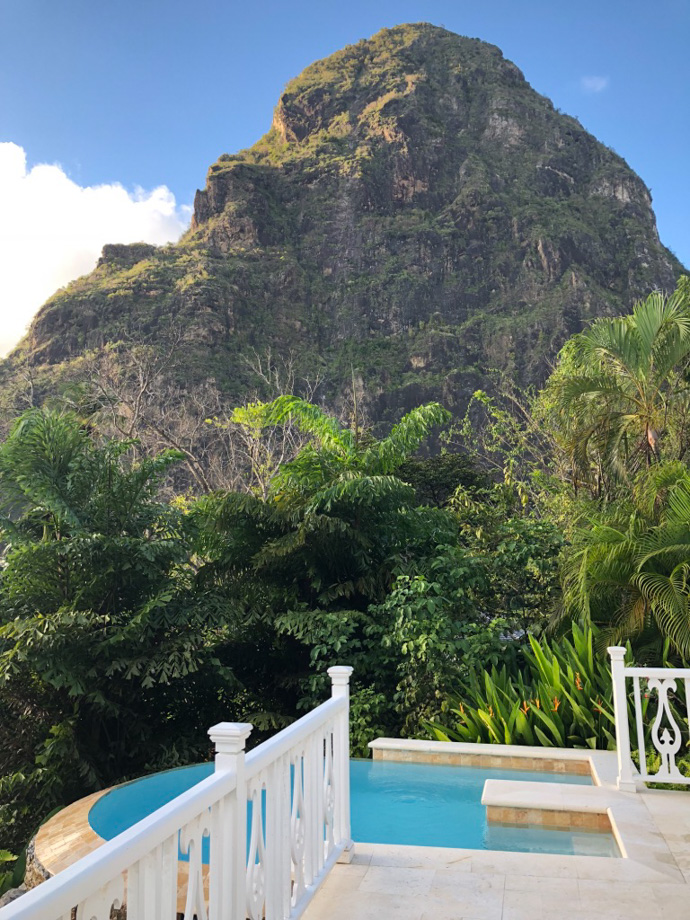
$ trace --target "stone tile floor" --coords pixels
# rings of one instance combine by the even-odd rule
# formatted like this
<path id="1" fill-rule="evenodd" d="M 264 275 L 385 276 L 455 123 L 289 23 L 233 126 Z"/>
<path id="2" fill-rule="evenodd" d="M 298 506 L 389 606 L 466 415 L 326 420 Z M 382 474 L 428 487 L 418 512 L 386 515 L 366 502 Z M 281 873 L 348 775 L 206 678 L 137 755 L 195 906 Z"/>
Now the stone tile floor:
<path id="1" fill-rule="evenodd" d="M 663 868 L 643 860 L 464 850 L 357 844 L 351 864 L 337 864 L 318 892 L 304 915 L 305 920 L 464 920 L 657 920 L 690 920 L 690 794 L 663 790 L 639 793 L 634 797 L 645 807 L 667 845 L 671 858 Z"/>

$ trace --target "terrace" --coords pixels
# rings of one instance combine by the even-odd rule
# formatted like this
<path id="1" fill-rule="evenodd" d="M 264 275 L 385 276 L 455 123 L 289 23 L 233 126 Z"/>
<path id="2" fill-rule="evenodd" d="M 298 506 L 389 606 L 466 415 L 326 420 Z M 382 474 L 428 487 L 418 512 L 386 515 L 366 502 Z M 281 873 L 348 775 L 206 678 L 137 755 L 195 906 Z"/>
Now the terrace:
<path id="1" fill-rule="evenodd" d="M 487 848 L 409 844 L 424 828 L 402 796 L 391 824 L 380 792 L 365 808 L 375 830 L 363 831 L 363 837 L 380 836 L 382 842 L 351 841 L 350 780 L 348 735 L 350 667 L 331 668 L 332 698 L 245 756 L 249 724 L 221 723 L 208 731 L 217 748 L 213 772 L 156 808 L 150 791 L 142 796 L 150 813 L 107 841 L 92 830 L 95 801 L 110 802 L 113 815 L 125 811 L 137 788 L 153 790 L 157 775 L 80 801 L 45 824 L 34 843 L 34 865 L 51 877 L 1 910 L 0 920 L 105 920 L 127 918 L 202 920 L 285 920 L 302 916 L 309 920 L 358 920 L 393 915 L 404 920 L 522 920 L 556 920 L 561 917 L 686 919 L 690 900 L 690 798 L 675 790 L 645 788 L 645 781 L 688 784 L 674 763 L 684 739 L 672 702 L 680 680 L 687 693 L 690 670 L 625 668 L 622 649 L 612 648 L 611 653 L 618 752 L 382 739 L 372 742 L 374 775 L 391 779 L 376 763 L 403 777 L 414 767 L 432 775 L 451 770 L 458 788 L 471 770 L 489 772 L 480 797 L 490 835 Z M 632 720 L 641 751 L 650 738 L 662 761 L 656 775 L 638 772 L 631 760 L 629 726 Z M 445 844 L 457 829 L 452 790 L 429 832 Z M 613 850 L 590 845 L 605 833 L 616 842 Z M 538 852 L 565 844 L 572 848 L 561 852 Z"/>

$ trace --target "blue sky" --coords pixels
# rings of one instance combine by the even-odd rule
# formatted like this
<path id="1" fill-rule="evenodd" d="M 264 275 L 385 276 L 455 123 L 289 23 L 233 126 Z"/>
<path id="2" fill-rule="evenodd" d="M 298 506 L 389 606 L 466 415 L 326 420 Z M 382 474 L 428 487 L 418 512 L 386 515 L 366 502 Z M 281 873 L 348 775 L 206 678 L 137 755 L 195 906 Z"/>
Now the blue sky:
<path id="1" fill-rule="evenodd" d="M 388 25 L 426 20 L 495 44 L 522 69 L 531 85 L 624 157 L 651 188 L 661 239 L 690 267 L 690 237 L 688 233 L 690 144 L 690 57 L 687 52 L 690 12 L 688 0 L 598 0 L 531 2 L 527 0 L 375 0 L 334 3 L 327 0 L 240 3 L 205 0 L 120 0 L 116 3 L 91 0 L 0 0 L 0 140 L 24 148 L 27 172 L 37 163 L 56 163 L 79 188 L 120 183 L 137 199 L 136 186 L 148 191 L 165 185 L 175 197 L 179 225 L 189 218 L 178 206 L 191 204 L 208 166 L 221 154 L 250 145 L 269 127 L 273 108 L 285 83 L 309 63 Z M 160 238 L 178 232 L 169 214 L 158 229 Z"/>

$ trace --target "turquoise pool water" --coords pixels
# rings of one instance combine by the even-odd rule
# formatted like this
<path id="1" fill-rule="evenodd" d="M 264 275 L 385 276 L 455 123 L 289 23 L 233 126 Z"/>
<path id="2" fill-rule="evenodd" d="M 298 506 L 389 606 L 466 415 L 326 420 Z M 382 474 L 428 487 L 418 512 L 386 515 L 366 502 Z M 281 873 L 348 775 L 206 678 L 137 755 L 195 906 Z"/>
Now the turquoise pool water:
<path id="1" fill-rule="evenodd" d="M 389 761 L 352 761 L 351 766 L 352 828 L 353 840 L 365 842 L 582 855 L 620 856 L 617 846 L 611 834 L 586 832 L 580 833 L 534 827 L 504 827 L 488 823 L 481 797 L 486 779 L 504 779 L 591 785 L 591 779 L 584 776 L 525 771 L 403 763 Z"/>
<path id="2" fill-rule="evenodd" d="M 366 842 L 583 855 L 620 856 L 612 835 L 587 832 L 579 833 L 531 827 L 519 828 L 487 825 L 485 809 L 480 802 L 485 780 L 490 778 L 583 784 L 591 784 L 589 777 L 522 771 L 403 763 L 384 761 L 352 760 L 351 767 L 352 836 L 355 841 Z M 96 801 L 89 814 L 89 822 L 93 830 L 104 839 L 110 839 L 213 772 L 213 763 L 207 763 L 160 773 L 118 787 Z"/>

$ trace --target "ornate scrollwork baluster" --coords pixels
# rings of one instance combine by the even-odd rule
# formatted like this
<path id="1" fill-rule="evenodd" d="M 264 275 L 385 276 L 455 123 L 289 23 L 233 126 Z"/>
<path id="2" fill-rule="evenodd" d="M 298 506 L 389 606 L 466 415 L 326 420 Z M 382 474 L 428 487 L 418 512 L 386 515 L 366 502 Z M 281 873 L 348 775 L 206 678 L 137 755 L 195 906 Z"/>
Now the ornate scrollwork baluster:
<path id="1" fill-rule="evenodd" d="M 682 742 L 681 731 L 673 716 L 668 698 L 668 692 L 676 690 L 676 680 L 672 678 L 651 678 L 648 682 L 648 689 L 657 691 L 658 703 L 657 711 L 651 734 L 654 746 L 661 756 L 661 765 L 659 771 L 651 778 L 666 781 L 682 778 L 675 761 L 675 757 L 679 750 Z"/>
<path id="2" fill-rule="evenodd" d="M 325 749 L 323 811 L 323 818 L 325 829 L 326 858 L 332 852 L 334 845 L 334 824 L 335 802 L 334 767 L 333 747 L 334 743 L 333 727 L 329 725 L 325 738 Z"/>
<path id="3" fill-rule="evenodd" d="M 76 920 L 109 920 L 113 909 L 119 910 L 125 902 L 124 893 L 125 889 L 124 878 L 121 874 L 98 891 L 81 902 L 76 909 Z"/>
<path id="4" fill-rule="evenodd" d="M 184 920 L 192 920 L 196 916 L 197 920 L 207 920 L 207 913 L 204 889 L 203 858 L 203 838 L 210 838 L 210 811 L 191 821 L 180 831 L 180 850 L 182 854 L 188 855 L 189 863 L 189 872 L 184 913 Z"/>
<path id="5" fill-rule="evenodd" d="M 266 892 L 266 880 L 265 876 L 266 862 L 263 820 L 263 783 L 259 782 L 253 789 L 251 794 L 252 812 L 251 831 L 246 881 L 247 903 L 248 912 L 251 920 L 263 920 Z"/>
<path id="6" fill-rule="evenodd" d="M 295 904 L 301 897 L 305 889 L 305 872 L 304 868 L 305 846 L 304 791 L 304 760 L 301 750 L 293 755 L 292 759 L 293 771 L 293 784 L 290 829 L 290 847 L 294 878 L 292 903 Z"/>

